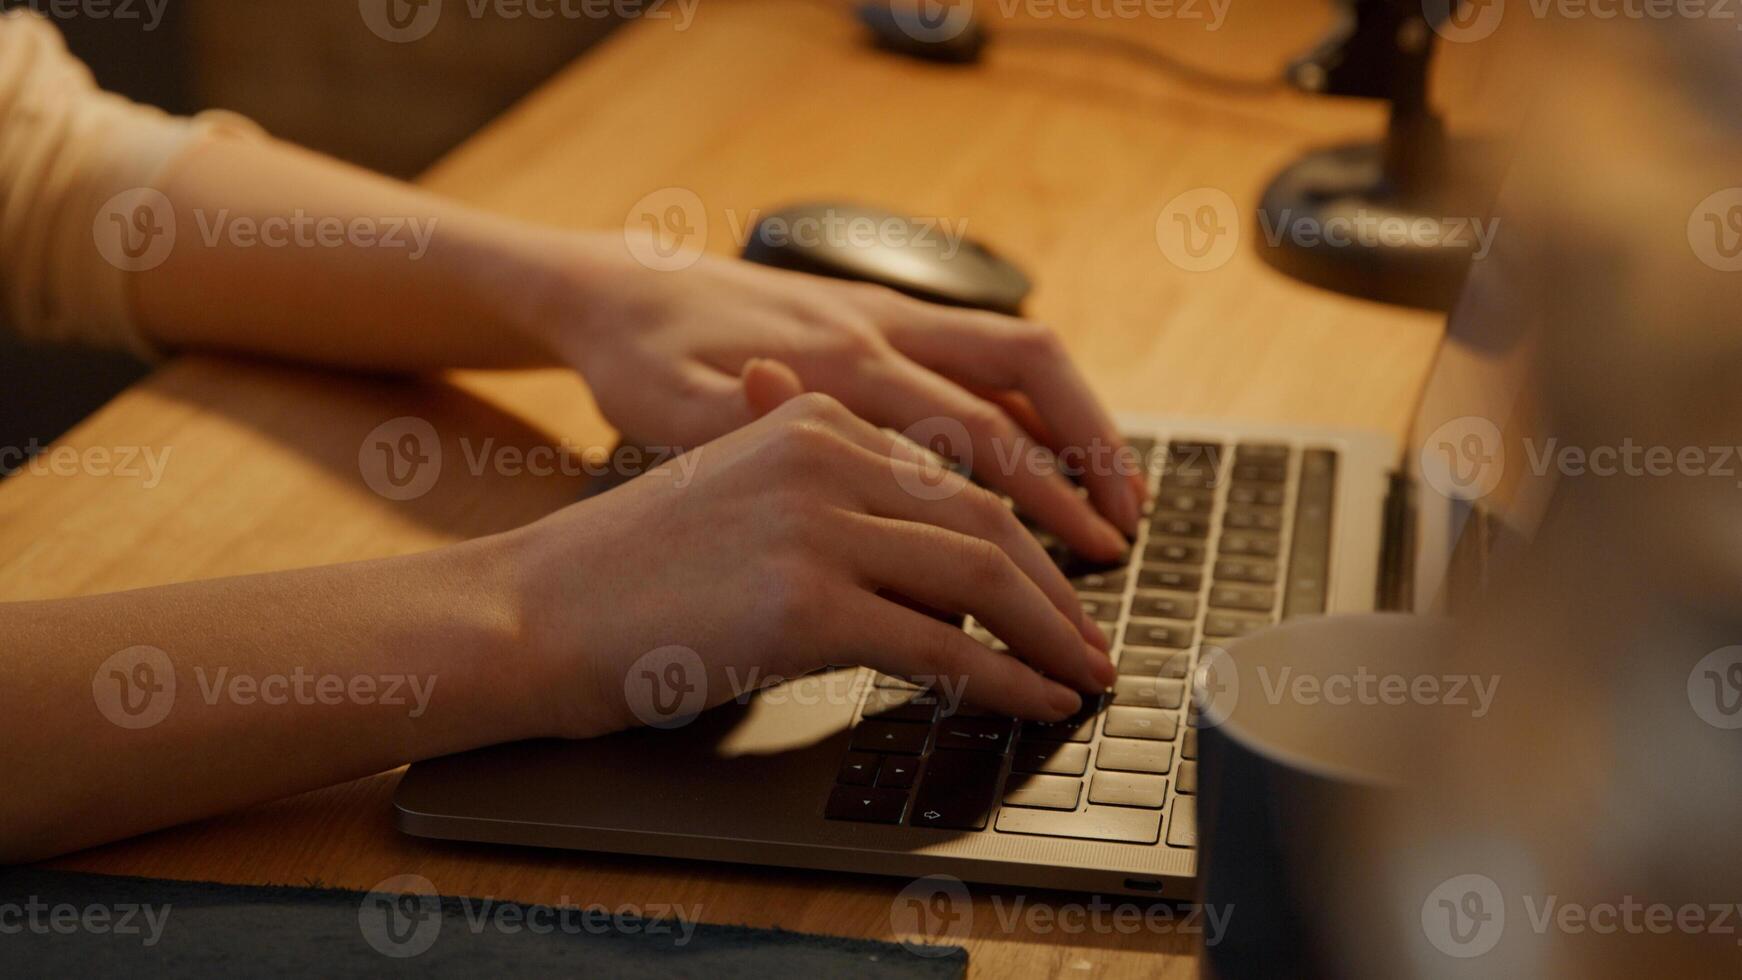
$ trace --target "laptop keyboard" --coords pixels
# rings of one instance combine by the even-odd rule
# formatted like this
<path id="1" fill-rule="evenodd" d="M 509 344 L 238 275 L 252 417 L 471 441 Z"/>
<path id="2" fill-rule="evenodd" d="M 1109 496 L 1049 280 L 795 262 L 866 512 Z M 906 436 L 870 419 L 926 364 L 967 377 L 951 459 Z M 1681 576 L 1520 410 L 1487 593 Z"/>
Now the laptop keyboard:
<path id="1" fill-rule="evenodd" d="M 1112 640 L 1119 677 L 1113 691 L 1059 723 L 1020 722 L 964 708 L 950 713 L 938 691 L 880 674 L 864 693 L 859 720 L 825 808 L 826 818 L 959 831 L 980 831 L 1188 848 L 1196 846 L 1197 730 L 1187 687 L 1198 653 L 1289 617 L 1325 612 L 1337 464 L 1335 451 L 1252 442 L 1229 446 L 1216 441 L 1131 439 L 1148 465 L 1153 503 L 1126 562 L 1112 566 L 1083 563 L 1042 530 L 1035 533 L 1074 585 L 1085 609 Z M 963 629 L 996 650 L 1006 646 L 970 618 Z"/>

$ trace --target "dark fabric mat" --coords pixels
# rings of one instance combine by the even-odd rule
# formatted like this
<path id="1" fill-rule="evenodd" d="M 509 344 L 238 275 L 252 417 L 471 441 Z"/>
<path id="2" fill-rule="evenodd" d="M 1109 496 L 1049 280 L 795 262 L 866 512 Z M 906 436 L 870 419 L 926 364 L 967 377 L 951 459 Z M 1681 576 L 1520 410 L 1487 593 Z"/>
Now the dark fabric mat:
<path id="1" fill-rule="evenodd" d="M 484 976 L 703 977 L 955 978 L 965 975 L 967 952 L 955 947 L 908 948 L 895 944 L 696 922 L 707 910 L 642 908 L 643 918 L 616 918 L 608 910 L 556 909 L 514 903 L 417 894 L 417 885 L 394 884 L 410 893 L 393 899 L 373 893 L 311 888 L 254 887 L 7 868 L 0 875 L 0 972 L 11 976 L 124 975 L 152 977 L 214 974 L 324 977 L 432 974 Z"/>

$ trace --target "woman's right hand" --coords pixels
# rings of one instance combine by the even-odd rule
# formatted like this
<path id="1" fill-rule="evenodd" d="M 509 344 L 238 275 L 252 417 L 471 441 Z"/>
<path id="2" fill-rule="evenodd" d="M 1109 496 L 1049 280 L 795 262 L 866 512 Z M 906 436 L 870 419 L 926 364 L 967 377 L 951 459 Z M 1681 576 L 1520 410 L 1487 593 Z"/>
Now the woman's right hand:
<path id="1" fill-rule="evenodd" d="M 533 692 L 549 735 L 588 737 L 650 721 L 625 684 L 650 666 L 679 690 L 702 690 L 708 707 L 742 695 L 747 677 L 770 683 L 831 665 L 862 664 L 892 675 L 932 681 L 984 708 L 1024 718 L 1057 720 L 1080 708 L 1079 692 L 1104 692 L 1116 677 L 1101 631 L 1084 615 L 1071 586 L 1000 498 L 943 468 L 919 447 L 859 419 L 830 397 L 808 393 L 783 401 L 780 365 L 761 382 L 750 376 L 771 366 L 760 361 L 745 372 L 751 400 L 764 399 L 767 415 L 647 474 L 507 536 L 518 555 Z M 1008 645 L 1013 655 L 999 652 L 896 598 L 953 613 L 971 614 Z"/>

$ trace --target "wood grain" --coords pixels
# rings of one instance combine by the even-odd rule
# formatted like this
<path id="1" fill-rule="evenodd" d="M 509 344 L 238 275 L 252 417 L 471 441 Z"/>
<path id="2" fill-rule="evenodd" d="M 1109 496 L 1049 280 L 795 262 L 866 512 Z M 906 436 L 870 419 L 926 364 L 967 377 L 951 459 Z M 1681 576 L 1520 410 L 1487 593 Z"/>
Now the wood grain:
<path id="1" fill-rule="evenodd" d="M 997 46 L 972 70 L 927 66 L 871 51 L 841 11 L 799 0 L 710 1 L 687 32 L 651 20 L 628 27 L 464 146 L 426 176 L 427 186 L 505 213 L 575 228 L 620 229 L 636 201 L 661 187 L 688 187 L 706 203 L 711 251 L 733 252 L 732 221 L 782 202 L 833 196 L 959 220 L 1033 273 L 1032 313 L 1055 325 L 1115 409 L 1375 428 L 1402 436 L 1441 329 L 1440 317 L 1335 296 L 1285 279 L 1260 264 L 1248 242 L 1219 270 L 1191 273 L 1169 264 L 1156 243 L 1156 218 L 1166 201 L 1193 187 L 1221 187 L 1246 209 L 1271 173 L 1311 145 L 1373 136 L 1383 121 L 1379 107 L 1277 92 L 1244 98 L 1192 90 L 1157 69 L 1092 47 L 1037 36 Z M 143 446 L 170 452 L 162 480 L 24 473 L 0 485 L 0 596 L 10 599 L 61 596 L 421 550 L 527 521 L 574 499 L 575 480 L 445 470 L 434 492 L 399 505 L 371 494 L 359 475 L 357 452 L 367 431 L 396 415 L 430 419 L 457 460 L 462 440 L 611 446 L 611 436 L 577 380 L 564 372 L 469 373 L 419 382 L 325 375 L 286 366 L 202 357 L 173 360 L 62 439 L 71 448 Z M 447 892 L 547 902 L 700 905 L 704 920 L 854 936 L 892 938 L 891 901 L 904 882 L 808 872 L 427 842 L 398 834 L 389 801 L 399 774 L 389 773 L 64 858 L 55 867 L 174 878 L 368 888 L 389 875 L 418 872 Z M 1017 900 L 1049 907 L 1083 898 L 978 887 L 969 945 L 974 976 L 1194 977 L 1199 938 L 1169 931 L 1073 933 L 1002 921 Z M 1220 72 L 1259 76 L 1316 36 L 1328 13 L 1314 4 L 1234 3 L 1219 31 L 1170 20 L 1071 23 L 1070 29 L 1116 31 Z M 1443 66 L 1442 89 L 1463 105 L 1481 101 L 1482 57 L 1467 45 Z M 993 24 L 1051 31 L 1061 23 L 1025 15 Z"/>

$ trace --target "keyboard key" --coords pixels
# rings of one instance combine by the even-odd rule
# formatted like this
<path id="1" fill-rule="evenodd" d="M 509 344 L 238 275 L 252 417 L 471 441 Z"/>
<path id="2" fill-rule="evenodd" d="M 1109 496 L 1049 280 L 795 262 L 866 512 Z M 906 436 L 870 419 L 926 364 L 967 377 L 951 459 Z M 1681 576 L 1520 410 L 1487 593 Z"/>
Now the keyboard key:
<path id="1" fill-rule="evenodd" d="M 1200 543 L 1193 541 L 1181 541 L 1163 538 L 1149 540 L 1144 551 L 1145 561 L 1191 565 L 1198 565 L 1203 563 L 1205 555 L 1204 546 Z"/>
<path id="2" fill-rule="evenodd" d="M 1087 743 L 1092 739 L 1096 722 L 1094 716 L 1085 719 L 1077 720 L 1068 719 L 1058 722 L 1024 722 L 1021 727 L 1021 737 L 1026 740 Z"/>
<path id="3" fill-rule="evenodd" d="M 1075 810 L 1079 801 L 1082 785 L 1080 780 L 1061 776 L 1036 775 L 1032 776 L 1013 776 L 1008 786 L 1004 800 L 1004 805 L 1059 810 Z"/>
<path id="4" fill-rule="evenodd" d="M 1196 466 L 1182 469 L 1175 469 L 1164 474 L 1160 484 L 1164 493 L 1172 491 L 1191 491 L 1213 489 L 1217 482 L 1217 470 L 1208 467 Z"/>
<path id="5" fill-rule="evenodd" d="M 1191 514 L 1206 513 L 1212 508 L 1214 497 L 1212 492 L 1207 490 L 1178 490 L 1159 493 L 1156 502 L 1156 507 L 1161 510 Z"/>
<path id="6" fill-rule="evenodd" d="M 1104 738 L 1097 746 L 1096 769 L 1104 770 L 1165 774 L 1172 765 L 1173 745 L 1163 742 L 1110 738 Z"/>
<path id="7" fill-rule="evenodd" d="M 1194 639 L 1195 627 L 1189 623 L 1152 622 L 1132 620 L 1127 623 L 1123 635 L 1123 642 L 1140 646 L 1182 648 L 1190 647 Z"/>
<path id="8" fill-rule="evenodd" d="M 1114 690 L 1114 704 L 1119 705 L 1172 709 L 1180 707 L 1184 699 L 1184 682 L 1147 677 L 1124 675 L 1117 678 Z"/>
<path id="9" fill-rule="evenodd" d="M 885 756 L 876 774 L 876 785 L 880 787 L 906 789 L 914 784 L 919 766 L 919 760 L 903 756 Z"/>
<path id="10" fill-rule="evenodd" d="M 1073 574 L 1066 569 L 1066 576 L 1079 593 L 1120 593 L 1124 590 L 1128 574 L 1126 568 L 1122 565 L 1110 568 L 1086 570 Z"/>
<path id="11" fill-rule="evenodd" d="M 1272 443 L 1239 443 L 1236 448 L 1236 461 L 1249 463 L 1286 461 L 1289 457 L 1290 451 L 1288 445 Z"/>
<path id="12" fill-rule="evenodd" d="M 1075 743 L 1021 742 L 1016 747 L 1012 768 L 1012 772 L 1081 776 L 1087 769 L 1089 754 L 1089 746 Z"/>
<path id="13" fill-rule="evenodd" d="M 1182 759 L 1196 760 L 1198 756 L 1198 729 L 1194 727 L 1187 727 L 1182 743 Z"/>
<path id="14" fill-rule="evenodd" d="M 1104 736 L 1169 741 L 1177 737 L 1178 717 L 1176 713 L 1157 709 L 1129 706 L 1114 706 L 1107 711 Z"/>
<path id="15" fill-rule="evenodd" d="M 882 823 L 900 823 L 907 803 L 907 792 L 902 790 L 847 786 L 837 786 L 832 790 L 825 809 L 825 818 L 833 820 L 845 820 Z"/>
<path id="16" fill-rule="evenodd" d="M 1275 607 L 1276 593 L 1274 589 L 1259 587 L 1217 584 L 1212 586 L 1209 595 L 1209 603 L 1212 608 L 1232 609 L 1248 611 L 1268 612 Z"/>
<path id="17" fill-rule="evenodd" d="M 1261 508 L 1230 508 L 1224 515 L 1223 523 L 1225 528 L 1233 530 L 1253 530 L 1271 532 L 1280 532 L 1282 525 L 1282 516 L 1280 510 Z"/>
<path id="18" fill-rule="evenodd" d="M 1121 675 L 1141 676 L 1174 679 L 1184 679 L 1188 672 L 1190 655 L 1184 651 L 1172 650 L 1156 650 L 1133 647 L 1124 647 L 1119 654 L 1118 670 Z"/>
<path id="19" fill-rule="evenodd" d="M 1284 618 L 1325 612 L 1328 595 L 1328 566 L 1330 557 L 1332 509 L 1334 505 L 1336 458 L 1332 451 L 1314 450 L 1303 454 L 1299 498 L 1296 510 L 1285 597 L 1282 613 Z"/>
<path id="20" fill-rule="evenodd" d="M 909 822 L 911 826 L 950 829 L 981 829 L 987 824 L 993 806 L 1002 764 L 1002 756 L 981 752 L 937 751 L 930 756 L 911 808 Z"/>
<path id="21" fill-rule="evenodd" d="M 1008 652 L 1008 646 L 978 623 L 973 621 L 965 627 L 965 631 L 972 638 L 993 650 L 999 652 Z"/>
<path id="22" fill-rule="evenodd" d="M 1099 807 L 1091 805 L 1081 812 L 1070 812 L 1014 807 L 1001 809 L 996 825 L 997 832 L 1144 844 L 1156 844 L 1160 833 L 1161 811 L 1121 807 Z"/>
<path id="23" fill-rule="evenodd" d="M 1195 619 L 1198 607 L 1197 597 L 1185 594 L 1147 591 L 1141 591 L 1134 597 L 1131 609 L 1131 616 L 1138 618 L 1150 618 L 1184 620 Z"/>
<path id="24" fill-rule="evenodd" d="M 930 731 L 929 726 L 922 724 L 871 720 L 861 722 L 854 730 L 851 742 L 853 750 L 917 755 L 923 753 Z"/>
<path id="25" fill-rule="evenodd" d="M 1235 638 L 1247 635 L 1271 624 L 1268 617 L 1259 618 L 1251 616 L 1222 613 L 1212 613 L 1205 617 L 1204 634 L 1207 638 Z"/>
<path id="26" fill-rule="evenodd" d="M 1202 538 L 1208 533 L 1209 521 L 1203 517 L 1167 512 L 1157 512 L 1150 519 L 1151 534 L 1179 538 Z"/>
<path id="27" fill-rule="evenodd" d="M 1255 484 L 1241 484 L 1230 488 L 1228 500 L 1231 506 L 1254 505 L 1269 507 L 1281 507 L 1287 498 L 1284 487 Z"/>
<path id="28" fill-rule="evenodd" d="M 1204 465 L 1214 468 L 1218 467 L 1225 452 L 1224 446 L 1215 441 L 1182 439 L 1170 441 L 1168 448 L 1168 460 L 1179 465 Z"/>
<path id="29" fill-rule="evenodd" d="M 1003 753 L 1010 743 L 1011 735 L 1011 722 L 1007 719 L 954 717 L 940 722 L 936 727 L 937 735 L 936 748 L 940 750 L 953 749 L 958 750 Z"/>
<path id="30" fill-rule="evenodd" d="M 1170 847 L 1195 848 L 1197 844 L 1197 830 L 1195 818 L 1195 804 L 1193 800 L 1176 796 L 1168 823 L 1167 842 Z"/>
<path id="31" fill-rule="evenodd" d="M 1197 794 L 1197 766 L 1195 762 L 1182 762 L 1177 773 L 1176 782 L 1178 792 L 1184 794 Z"/>
<path id="32" fill-rule="evenodd" d="M 1190 592 L 1196 592 L 1201 588 L 1202 578 L 1201 573 L 1192 569 L 1184 569 L 1161 566 L 1145 566 L 1139 569 L 1138 584 L 1140 589 L 1172 590 Z"/>
<path id="33" fill-rule="evenodd" d="M 1279 567 L 1276 562 L 1259 559 L 1226 558 L 1216 561 L 1214 571 L 1214 578 L 1219 581 L 1270 585 L 1275 582 L 1279 573 Z"/>
<path id="34" fill-rule="evenodd" d="M 1284 483 L 1287 478 L 1287 463 L 1269 463 L 1263 462 L 1243 463 L 1237 461 L 1233 469 L 1233 480 L 1240 483 L 1251 482 L 1274 484 Z"/>
<path id="35" fill-rule="evenodd" d="M 1127 773 L 1097 772 L 1092 779 L 1088 800 L 1094 804 L 1149 808 L 1159 810 L 1164 806 L 1167 780 L 1162 777 Z"/>
<path id="36" fill-rule="evenodd" d="M 1119 616 L 1122 603 L 1121 597 L 1116 595 L 1078 595 L 1084 612 L 1090 619 L 1098 621 L 1116 621 Z"/>
<path id="37" fill-rule="evenodd" d="M 880 756 L 868 753 L 850 752 L 845 758 L 837 777 L 837 783 L 842 785 L 867 786 L 873 783 L 877 772 Z"/>
<path id="38" fill-rule="evenodd" d="M 1223 535 L 1218 544 L 1218 550 L 1221 555 L 1275 558 L 1280 554 L 1280 539 L 1272 534 L 1257 532 L 1230 532 Z"/>
<path id="39" fill-rule="evenodd" d="M 864 718 L 891 721 L 911 721 L 927 723 L 932 721 L 939 703 L 938 697 L 930 691 L 873 688 L 867 698 L 863 712 Z"/>

